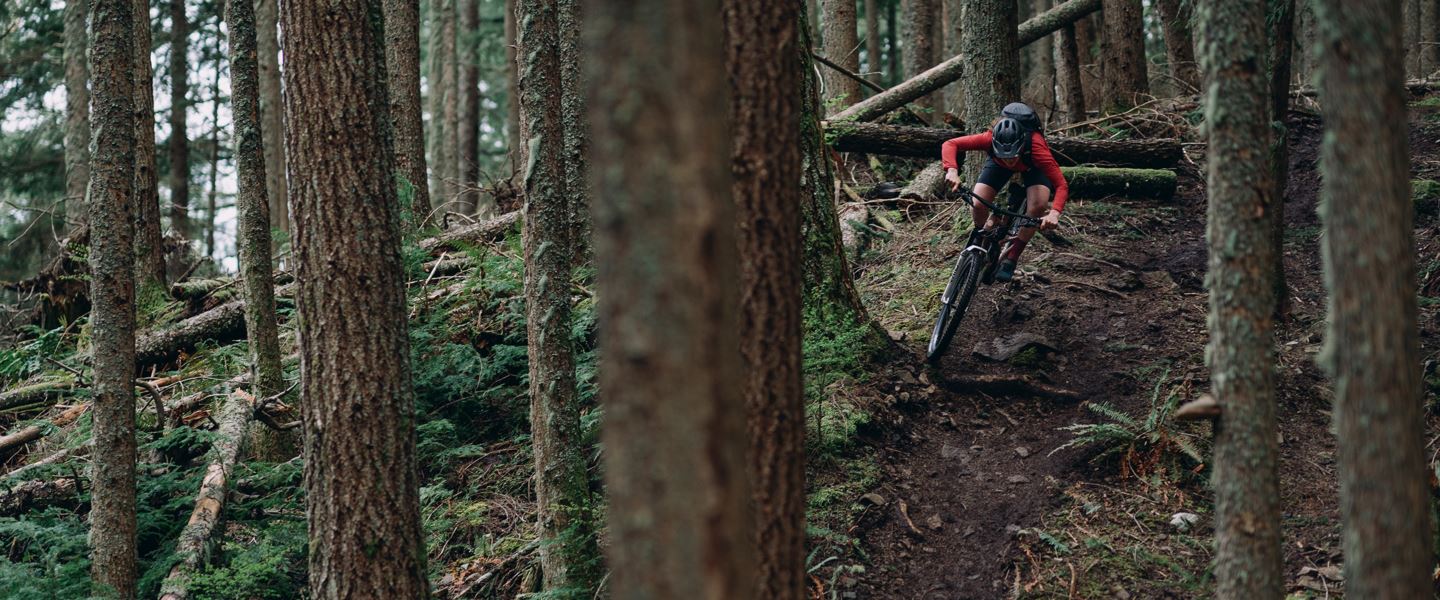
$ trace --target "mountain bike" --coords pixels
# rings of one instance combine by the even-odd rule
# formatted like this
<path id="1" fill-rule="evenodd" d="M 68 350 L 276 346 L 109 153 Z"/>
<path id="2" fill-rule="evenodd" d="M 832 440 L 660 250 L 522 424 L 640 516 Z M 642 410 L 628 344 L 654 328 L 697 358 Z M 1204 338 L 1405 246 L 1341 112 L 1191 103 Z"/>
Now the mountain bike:
<path id="1" fill-rule="evenodd" d="M 979 284 L 991 285 L 1001 256 L 1005 255 L 1019 230 L 1026 227 L 1037 227 L 1041 220 L 1019 212 L 1026 202 L 1026 191 L 1020 186 L 1012 184 L 1008 187 L 1009 199 L 1005 209 L 974 194 L 970 188 L 962 186 L 946 195 L 952 199 L 973 198 L 986 206 L 1000 219 L 999 226 L 986 229 L 977 228 L 971 232 L 965 248 L 958 257 L 953 272 L 942 296 L 938 312 L 927 350 L 927 361 L 937 362 L 947 349 Z"/>

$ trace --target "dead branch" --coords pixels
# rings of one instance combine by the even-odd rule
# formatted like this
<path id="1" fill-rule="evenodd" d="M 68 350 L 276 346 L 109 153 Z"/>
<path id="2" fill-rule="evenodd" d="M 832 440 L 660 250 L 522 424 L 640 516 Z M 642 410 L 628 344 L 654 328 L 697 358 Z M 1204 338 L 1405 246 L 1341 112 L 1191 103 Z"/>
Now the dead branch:
<path id="1" fill-rule="evenodd" d="M 0 438 L 0 452 L 7 451 L 11 449 L 37 440 L 43 437 L 51 430 L 68 425 L 80 417 L 91 405 L 87 402 L 69 408 L 46 424 L 31 425 L 7 434 Z"/>

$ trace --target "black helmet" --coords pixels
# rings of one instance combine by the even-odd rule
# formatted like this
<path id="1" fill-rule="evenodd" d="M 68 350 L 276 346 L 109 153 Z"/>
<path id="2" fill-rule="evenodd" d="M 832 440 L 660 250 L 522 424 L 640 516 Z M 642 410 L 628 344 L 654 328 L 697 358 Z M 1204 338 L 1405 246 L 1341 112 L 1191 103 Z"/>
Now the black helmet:
<path id="1" fill-rule="evenodd" d="M 1012 159 L 1018 156 L 1025 144 L 1025 131 L 1015 119 L 1006 117 L 998 121 L 992 129 L 992 151 L 997 158 L 1006 159 Z"/>

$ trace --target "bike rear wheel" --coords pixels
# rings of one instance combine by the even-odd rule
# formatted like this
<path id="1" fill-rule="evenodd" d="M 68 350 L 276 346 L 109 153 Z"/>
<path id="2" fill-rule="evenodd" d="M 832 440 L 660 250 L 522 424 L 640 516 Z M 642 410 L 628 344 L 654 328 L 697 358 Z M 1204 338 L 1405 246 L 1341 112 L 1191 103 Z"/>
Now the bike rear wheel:
<path id="1" fill-rule="evenodd" d="M 946 351 L 962 319 L 977 286 L 982 262 L 981 256 L 976 252 L 964 252 L 960 256 L 944 293 L 927 349 L 927 361 L 936 362 Z"/>

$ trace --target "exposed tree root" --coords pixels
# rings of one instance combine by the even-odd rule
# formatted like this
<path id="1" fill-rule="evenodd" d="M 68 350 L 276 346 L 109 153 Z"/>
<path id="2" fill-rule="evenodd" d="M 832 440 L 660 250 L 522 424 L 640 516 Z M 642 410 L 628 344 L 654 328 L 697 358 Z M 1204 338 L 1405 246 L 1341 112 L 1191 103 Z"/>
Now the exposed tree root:
<path id="1" fill-rule="evenodd" d="M 1023 396 L 1034 396 L 1069 401 L 1079 401 L 1083 399 L 1083 395 L 1077 391 L 1038 381 L 1030 376 L 1001 374 L 999 375 L 974 375 L 944 378 L 940 382 L 945 388 L 958 393 L 966 393 L 981 392 L 994 395 Z"/>

